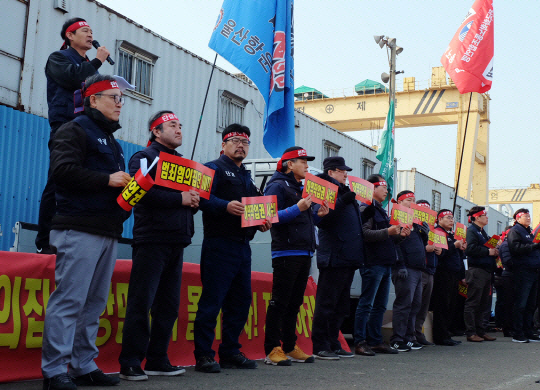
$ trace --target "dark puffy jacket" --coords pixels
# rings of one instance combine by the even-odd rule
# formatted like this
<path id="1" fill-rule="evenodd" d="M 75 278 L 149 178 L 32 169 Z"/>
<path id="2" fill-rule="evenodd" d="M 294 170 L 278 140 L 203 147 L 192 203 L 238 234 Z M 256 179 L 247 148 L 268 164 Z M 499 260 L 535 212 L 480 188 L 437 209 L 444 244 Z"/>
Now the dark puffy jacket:
<path id="1" fill-rule="evenodd" d="M 489 240 L 489 237 L 485 231 L 474 223 L 471 223 L 468 228 L 466 235 L 467 247 L 465 250 L 465 254 L 467 257 L 469 267 L 475 267 L 482 268 L 489 272 L 494 272 L 495 266 L 496 256 L 489 256 L 489 248 L 483 245 Z"/>
<path id="2" fill-rule="evenodd" d="M 438 259 L 437 255 L 433 252 L 426 252 L 426 272 L 431 275 L 434 275 L 436 271 L 438 263 Z"/>
<path id="3" fill-rule="evenodd" d="M 364 248 L 361 216 L 358 202 L 353 198 L 344 200 L 343 196 L 352 191 L 345 185 L 341 184 L 326 174 L 320 174 L 319 177 L 338 185 L 338 197 L 336 203 L 335 209 L 330 211 L 318 224 L 319 232 L 319 245 L 317 251 L 317 262 L 318 268 L 335 267 L 350 267 L 359 268 L 364 263 Z"/>
<path id="4" fill-rule="evenodd" d="M 514 269 L 524 268 L 529 269 L 540 269 L 540 244 L 533 243 L 533 235 L 530 227 L 526 228 L 517 222 L 508 233 L 507 237 L 509 249 L 512 256 Z"/>
<path id="5" fill-rule="evenodd" d="M 390 218 L 379 202 L 373 200 L 373 204 L 369 205 L 362 203 L 359 209 L 362 213 L 364 242 L 366 255 L 365 262 L 365 266 L 374 265 L 394 265 L 398 258 L 396 245 L 403 240 L 400 235 L 389 236 L 388 231 Z M 369 217 L 364 218 L 364 215 L 369 215 Z"/>
<path id="6" fill-rule="evenodd" d="M 404 267 L 422 270 L 426 269 L 426 254 L 425 247 L 427 244 L 427 237 L 420 233 L 418 225 L 414 224 L 410 235 L 397 246 L 398 257 L 399 259 L 396 265 L 397 268 L 404 268 Z"/>
<path id="7" fill-rule="evenodd" d="M 512 273 L 513 271 L 513 261 L 512 256 L 508 243 L 508 239 L 506 236 L 504 240 L 498 249 L 499 251 L 499 256 L 503 265 L 503 269 L 502 276 L 506 276 L 508 273 Z"/>
<path id="8" fill-rule="evenodd" d="M 52 221 L 52 229 L 71 229 L 89 233 L 120 238 L 123 228 L 123 222 L 129 215 L 118 204 L 116 199 L 121 192 L 122 188 L 108 186 L 110 174 L 126 170 L 122 148 L 112 135 L 114 131 L 101 125 L 105 119 L 99 111 L 93 109 L 85 108 L 86 115 L 82 115 L 60 127 L 52 143 L 51 154 L 51 169 L 56 187 L 56 213 Z"/>
<path id="9" fill-rule="evenodd" d="M 271 230 L 272 241 L 271 246 L 271 251 L 298 250 L 302 250 L 314 252 L 316 249 L 316 244 L 315 227 L 312 212 L 312 206 L 288 223 L 282 223 L 273 224 Z M 287 174 L 276 171 L 270 179 L 265 190 L 265 195 L 276 195 L 278 202 L 278 210 L 282 210 L 297 204 L 302 198 L 302 192 L 301 183 L 295 179 L 293 172 Z"/>
<path id="10" fill-rule="evenodd" d="M 81 87 L 82 82 L 88 77 L 97 73 L 97 69 L 102 65 L 99 59 L 95 59 L 91 61 L 83 57 L 73 48 L 70 47 L 66 49 L 54 52 L 49 57 L 45 69 L 47 85 L 48 120 L 54 132 L 61 124 L 66 123 L 72 120 L 77 116 L 74 113 L 74 92 Z"/>
<path id="11" fill-rule="evenodd" d="M 194 227 L 193 214 L 198 210 L 182 204 L 182 192 L 160 186 L 154 185 L 133 209 L 135 218 L 133 232 L 134 244 L 148 243 L 179 244 L 185 246 L 191 244 L 191 239 L 194 233 Z M 157 142 L 153 142 L 150 146 L 134 154 L 129 161 L 129 173 L 133 177 L 140 167 L 140 159 L 145 158 L 149 166 L 161 152 L 178 156 L 182 156 L 174 150 L 172 150 Z M 148 174 L 155 180 L 157 168 L 156 164 Z"/>

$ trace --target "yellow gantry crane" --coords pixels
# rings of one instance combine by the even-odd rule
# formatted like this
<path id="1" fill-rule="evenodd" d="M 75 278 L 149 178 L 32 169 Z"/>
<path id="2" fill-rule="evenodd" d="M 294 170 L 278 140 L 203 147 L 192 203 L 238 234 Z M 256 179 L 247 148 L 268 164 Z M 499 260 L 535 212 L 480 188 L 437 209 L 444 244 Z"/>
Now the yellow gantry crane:
<path id="1" fill-rule="evenodd" d="M 532 228 L 535 228 L 540 222 L 540 184 L 531 184 L 528 188 L 514 189 L 495 189 L 489 191 L 489 204 L 528 204 L 532 203 L 533 207 L 532 208 L 533 224 Z"/>
<path id="2" fill-rule="evenodd" d="M 447 76 L 443 67 L 433 67 L 429 88 L 416 90 L 414 77 L 404 78 L 403 92 L 396 92 L 395 128 L 446 125 L 457 124 L 458 129 L 457 137 L 455 183 L 457 182 L 458 172 L 470 94 L 461 95 L 452 81 Z M 388 92 L 368 94 L 371 91 L 365 90 L 360 95 L 329 98 L 319 92 L 315 94 L 307 94 L 295 102 L 295 108 L 319 120 L 340 131 L 379 130 L 383 128 L 389 105 Z M 489 119 L 489 104 L 490 98 L 488 94 L 473 93 L 472 95 L 458 195 L 480 205 L 488 205 L 488 199 Z"/>

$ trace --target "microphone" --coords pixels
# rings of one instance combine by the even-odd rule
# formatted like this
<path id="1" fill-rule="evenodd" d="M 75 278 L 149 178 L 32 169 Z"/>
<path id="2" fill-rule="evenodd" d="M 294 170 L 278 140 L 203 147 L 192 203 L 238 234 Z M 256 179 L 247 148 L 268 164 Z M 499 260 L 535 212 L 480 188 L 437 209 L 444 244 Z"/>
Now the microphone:
<path id="1" fill-rule="evenodd" d="M 101 46 L 97 40 L 93 40 L 92 43 L 92 44 L 96 49 L 100 47 Z M 109 55 L 106 60 L 110 65 L 114 65 L 115 63 Z"/>

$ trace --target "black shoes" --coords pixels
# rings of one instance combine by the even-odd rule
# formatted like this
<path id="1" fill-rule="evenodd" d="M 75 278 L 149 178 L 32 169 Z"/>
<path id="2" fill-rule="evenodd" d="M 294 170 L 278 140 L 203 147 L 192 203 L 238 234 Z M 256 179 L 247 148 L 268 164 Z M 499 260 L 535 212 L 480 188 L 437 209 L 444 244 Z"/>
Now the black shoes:
<path id="1" fill-rule="evenodd" d="M 461 344 L 461 342 L 450 338 L 449 339 L 445 339 L 440 341 L 436 341 L 435 344 L 445 346 L 454 346 L 460 344 Z"/>
<path id="2" fill-rule="evenodd" d="M 64 373 L 51 377 L 53 378 L 44 378 L 43 386 L 43 390 L 75 390 L 78 388 L 73 381 L 73 378 L 66 373 Z"/>
<path id="3" fill-rule="evenodd" d="M 406 344 L 413 350 L 418 350 L 423 348 L 423 345 L 420 343 L 416 341 L 410 341 Z"/>
<path id="4" fill-rule="evenodd" d="M 196 363 L 195 370 L 198 371 L 208 373 L 218 373 L 221 371 L 221 367 L 212 357 L 208 356 L 203 356 L 197 359 L 196 358 Z"/>
<path id="5" fill-rule="evenodd" d="M 114 386 L 119 384 L 120 380 L 118 377 L 105 374 L 99 369 L 94 371 L 74 378 L 74 383 L 78 386 Z"/>
<path id="6" fill-rule="evenodd" d="M 121 379 L 133 381 L 139 381 L 148 380 L 148 377 L 146 373 L 142 370 L 140 366 L 133 366 L 129 367 L 121 367 L 120 374 L 119 376 Z"/>
<path id="7" fill-rule="evenodd" d="M 390 345 L 394 348 L 394 349 L 400 352 L 407 352 L 411 351 L 411 346 L 409 346 L 407 342 L 395 342 Z"/>
<path id="8" fill-rule="evenodd" d="M 145 366 L 144 373 L 150 376 L 159 376 L 157 375 L 166 376 L 174 376 L 181 375 L 185 373 L 185 369 L 180 366 L 172 366 L 169 361 L 163 364 L 159 364 L 151 363 L 147 362 Z"/>
<path id="9" fill-rule="evenodd" d="M 374 346 L 370 346 L 371 351 L 377 353 L 394 354 L 398 354 L 398 350 L 389 345 L 385 343 L 381 343 L 381 344 Z"/>
<path id="10" fill-rule="evenodd" d="M 338 349 L 340 350 L 336 350 L 333 352 L 341 358 L 354 358 L 355 354 L 352 352 L 347 352 L 347 351 L 343 349 Z"/>
<path id="11" fill-rule="evenodd" d="M 224 357 L 220 357 L 219 366 L 226 369 L 234 368 L 243 369 L 256 369 L 258 366 L 256 362 L 247 358 L 244 353 L 241 352 L 235 355 Z"/>
<path id="12" fill-rule="evenodd" d="M 429 342 L 426 338 L 422 336 L 423 337 L 416 337 L 416 341 L 420 344 L 424 346 L 434 346 L 435 344 L 431 342 Z"/>
<path id="13" fill-rule="evenodd" d="M 314 353 L 315 358 L 323 360 L 338 360 L 341 358 L 340 357 L 337 353 L 330 351 L 320 351 L 315 354 Z"/>

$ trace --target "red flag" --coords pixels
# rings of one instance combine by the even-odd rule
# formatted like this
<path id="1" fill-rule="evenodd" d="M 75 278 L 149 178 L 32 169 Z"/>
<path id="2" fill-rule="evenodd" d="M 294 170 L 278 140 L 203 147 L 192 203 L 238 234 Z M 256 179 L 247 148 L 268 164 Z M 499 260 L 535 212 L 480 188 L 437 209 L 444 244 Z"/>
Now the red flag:
<path id="1" fill-rule="evenodd" d="M 492 85 L 494 48 L 493 15 L 493 0 L 476 0 L 458 29 L 441 59 L 442 64 L 461 94 L 469 92 L 476 92 L 483 93 L 489 91 Z"/>

